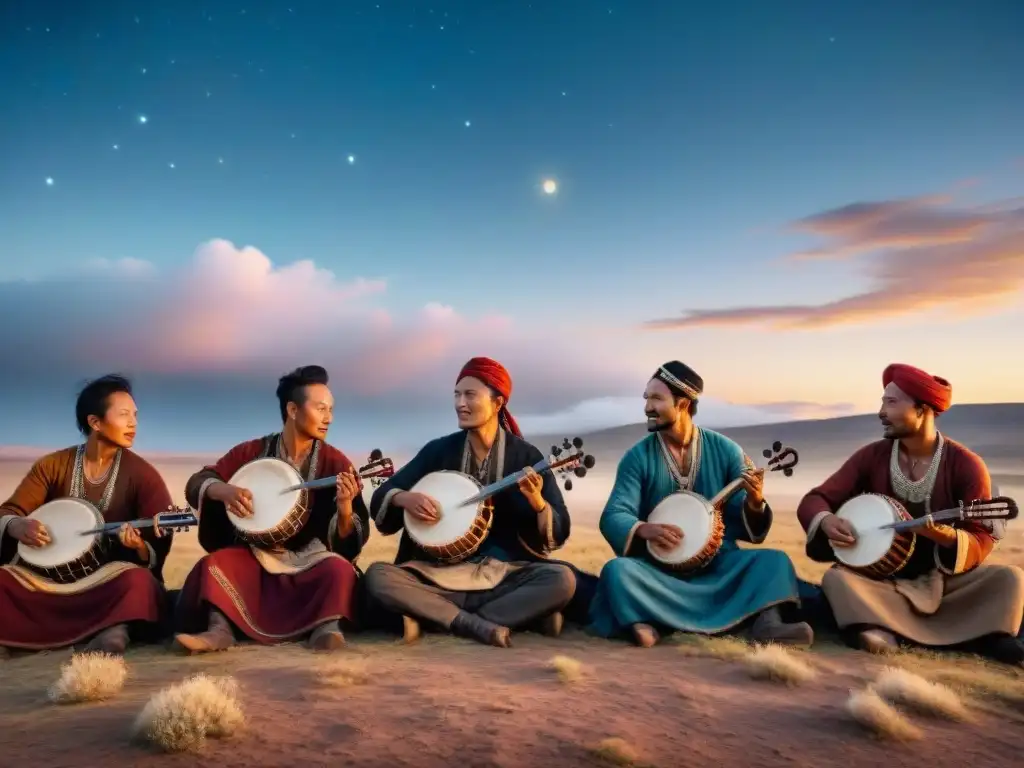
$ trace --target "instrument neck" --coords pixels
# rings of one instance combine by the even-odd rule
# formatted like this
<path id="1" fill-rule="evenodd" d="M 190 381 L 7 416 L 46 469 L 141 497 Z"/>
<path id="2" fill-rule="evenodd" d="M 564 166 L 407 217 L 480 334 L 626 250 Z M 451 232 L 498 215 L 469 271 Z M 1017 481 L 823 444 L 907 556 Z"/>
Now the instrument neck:
<path id="1" fill-rule="evenodd" d="M 737 478 L 724 487 L 721 491 L 712 498 L 709 502 L 714 508 L 719 509 L 725 506 L 728 502 L 737 492 L 741 490 L 743 486 L 743 482 L 742 478 Z"/>
<path id="2" fill-rule="evenodd" d="M 522 469 L 485 487 L 480 491 L 480 495 L 492 496 L 518 483 L 526 474 L 526 470 Z M 532 466 L 533 471 L 538 474 L 542 474 L 550 469 L 547 459 L 542 459 Z"/>

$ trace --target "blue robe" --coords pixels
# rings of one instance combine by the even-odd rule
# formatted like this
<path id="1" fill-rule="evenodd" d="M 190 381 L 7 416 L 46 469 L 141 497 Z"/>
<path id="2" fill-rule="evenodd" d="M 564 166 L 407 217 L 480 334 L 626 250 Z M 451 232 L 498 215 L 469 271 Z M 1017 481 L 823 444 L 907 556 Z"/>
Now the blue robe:
<path id="1" fill-rule="evenodd" d="M 717 556 L 703 569 L 685 575 L 664 570 L 647 554 L 646 543 L 634 534 L 658 503 L 681 488 L 675 461 L 665 451 L 657 434 L 651 434 L 632 447 L 619 463 L 614 487 L 600 519 L 600 529 L 617 556 L 604 565 L 590 612 L 591 632 L 605 638 L 623 634 L 635 623 L 645 623 L 664 629 L 704 634 L 725 633 L 769 607 L 801 602 L 794 565 L 783 551 L 767 549 L 739 549 L 737 540 L 760 544 L 767 537 L 773 518 L 769 505 L 760 514 L 745 512 L 746 491 L 737 491 L 723 509 L 724 539 Z M 700 440 L 699 460 L 692 490 L 709 499 L 742 474 L 749 462 L 738 444 L 713 430 L 699 429 L 693 440 Z"/>

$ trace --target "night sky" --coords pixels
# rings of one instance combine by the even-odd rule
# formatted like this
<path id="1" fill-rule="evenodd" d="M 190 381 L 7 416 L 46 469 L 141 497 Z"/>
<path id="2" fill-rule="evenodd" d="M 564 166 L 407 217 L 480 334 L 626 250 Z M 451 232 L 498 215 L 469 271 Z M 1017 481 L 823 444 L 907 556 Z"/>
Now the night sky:
<path id="1" fill-rule="evenodd" d="M 5 2 L 0 13 L 0 324 L 1 444 L 56 446 L 72 442 L 74 392 L 86 377 L 117 369 L 137 378 L 142 449 L 215 451 L 275 427 L 275 378 L 298 364 L 328 365 L 339 407 L 332 439 L 339 444 L 417 443 L 454 429 L 450 391 L 462 361 L 479 353 L 503 360 L 516 380 L 511 406 L 526 428 L 575 430 L 641 419 L 643 386 L 656 364 L 677 357 L 697 369 L 707 381 L 706 423 L 712 425 L 858 412 L 876 407 L 883 365 L 900 359 L 950 377 L 959 402 L 1024 400 L 1024 362 L 1015 354 L 995 377 L 987 366 L 1021 338 L 1024 273 L 1024 4 L 1017 2 L 509 2 Z"/>

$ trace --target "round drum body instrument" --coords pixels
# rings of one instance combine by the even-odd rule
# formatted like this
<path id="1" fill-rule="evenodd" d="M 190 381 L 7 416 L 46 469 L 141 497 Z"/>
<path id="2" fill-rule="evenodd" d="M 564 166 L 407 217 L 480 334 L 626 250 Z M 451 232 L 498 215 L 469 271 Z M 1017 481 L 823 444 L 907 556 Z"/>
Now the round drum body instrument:
<path id="1" fill-rule="evenodd" d="M 253 516 L 246 518 L 240 518 L 229 513 L 228 517 L 242 540 L 249 544 L 270 549 L 280 546 L 301 531 L 310 514 L 308 491 L 304 489 L 285 491 L 289 487 L 301 484 L 303 479 L 297 470 L 285 461 L 275 458 L 261 458 L 252 461 L 239 468 L 229 480 L 230 485 L 249 490 L 252 495 Z"/>
<path id="2" fill-rule="evenodd" d="M 18 542 L 18 559 L 28 569 L 52 581 L 59 583 L 73 583 L 99 569 L 105 562 L 105 537 L 99 533 L 82 533 L 105 524 L 104 518 L 97 508 L 86 500 L 68 497 L 53 500 L 42 505 L 26 517 L 44 524 L 50 534 L 51 542 L 43 547 L 34 547 Z"/>
<path id="3" fill-rule="evenodd" d="M 667 496 L 652 511 L 645 522 L 677 526 L 683 533 L 683 539 L 677 547 L 669 551 L 648 542 L 648 552 L 659 563 L 674 571 L 687 572 L 704 568 L 715 556 L 721 547 L 724 536 L 724 525 L 720 511 L 701 495 L 683 489 Z"/>
<path id="4" fill-rule="evenodd" d="M 404 515 L 404 527 L 411 539 L 425 552 L 435 558 L 450 564 L 456 563 L 472 555 L 480 546 L 488 534 L 493 522 L 493 505 L 489 499 L 463 505 L 463 501 L 479 493 L 483 486 L 471 476 L 453 470 L 441 470 L 425 475 L 410 489 L 410 493 L 421 493 L 431 497 L 439 503 L 442 509 L 440 520 L 432 525 L 422 522 L 406 511 Z"/>
<path id="5" fill-rule="evenodd" d="M 837 561 L 848 568 L 872 579 L 886 579 L 894 576 L 908 563 L 915 549 L 916 535 L 910 532 L 878 528 L 883 525 L 912 520 L 912 516 L 900 502 L 882 494 L 869 493 L 854 497 L 841 506 L 836 515 L 853 525 L 857 541 L 850 547 L 840 547 L 832 545 Z"/>

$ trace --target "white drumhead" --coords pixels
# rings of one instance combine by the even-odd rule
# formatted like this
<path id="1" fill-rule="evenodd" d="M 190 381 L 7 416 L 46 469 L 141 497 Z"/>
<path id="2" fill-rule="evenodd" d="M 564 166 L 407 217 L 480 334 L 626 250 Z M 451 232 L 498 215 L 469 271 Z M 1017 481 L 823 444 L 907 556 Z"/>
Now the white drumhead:
<path id="1" fill-rule="evenodd" d="M 229 513 L 229 518 L 236 528 L 246 533 L 259 533 L 275 528 L 298 502 L 301 494 L 301 489 L 282 493 L 283 489 L 303 482 L 303 478 L 296 469 L 286 462 L 275 458 L 261 458 L 250 462 L 239 469 L 229 480 L 229 484 L 249 490 L 253 497 L 253 516 L 248 518 L 239 518 Z"/>
<path id="2" fill-rule="evenodd" d="M 440 504 L 442 509 L 441 518 L 436 524 L 428 525 L 406 513 L 404 517 L 406 530 L 419 545 L 438 546 L 453 542 L 469 531 L 477 515 L 479 503 L 457 506 L 463 501 L 481 491 L 481 485 L 472 478 L 459 472 L 444 470 L 431 473 L 423 477 L 411 488 L 409 492 L 422 493 L 433 498 Z"/>
<path id="3" fill-rule="evenodd" d="M 94 542 L 98 534 L 80 535 L 85 531 L 94 528 L 103 523 L 102 517 L 94 506 L 85 500 L 70 498 L 60 498 L 42 505 L 29 515 L 28 519 L 37 520 L 44 524 L 50 533 L 51 543 L 38 549 L 19 542 L 18 549 L 19 558 L 32 565 L 44 568 L 62 565 L 84 554 Z"/>
<path id="4" fill-rule="evenodd" d="M 891 529 L 879 530 L 879 526 L 901 520 L 896 510 L 882 496 L 875 494 L 864 494 L 849 500 L 836 512 L 837 516 L 850 522 L 855 530 L 857 540 L 855 544 L 849 547 L 840 547 L 832 546 L 838 560 L 847 565 L 855 567 L 864 567 L 873 564 L 887 553 L 895 537 L 895 532 Z"/>
<path id="5" fill-rule="evenodd" d="M 695 495 L 685 492 L 676 492 L 663 499 L 650 514 L 646 522 L 673 525 L 681 529 L 684 535 L 680 544 L 672 550 L 666 550 L 648 542 L 648 550 L 653 557 L 660 562 L 668 564 L 678 564 L 691 558 L 702 550 L 706 545 L 712 530 L 713 516 L 709 505 Z"/>

